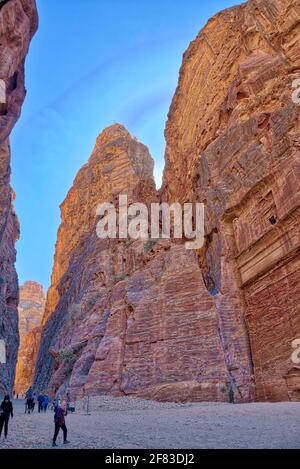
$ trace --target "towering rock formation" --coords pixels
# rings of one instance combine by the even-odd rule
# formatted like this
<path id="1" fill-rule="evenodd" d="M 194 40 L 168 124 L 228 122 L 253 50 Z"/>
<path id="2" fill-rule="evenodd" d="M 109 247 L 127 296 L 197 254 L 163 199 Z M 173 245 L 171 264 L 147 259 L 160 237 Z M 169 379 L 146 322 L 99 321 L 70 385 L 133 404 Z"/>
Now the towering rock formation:
<path id="1" fill-rule="evenodd" d="M 25 96 L 24 79 L 24 63 L 30 41 L 37 28 L 37 14 L 34 0 L 8 0 L 0 2 L 0 340 L 5 340 L 6 350 L 6 364 L 0 364 L 0 394 L 12 391 L 14 380 L 19 341 L 18 330 L 18 315 L 17 311 L 18 297 L 18 286 L 17 277 L 14 266 L 15 258 L 15 242 L 19 235 L 19 227 L 13 206 L 14 195 L 10 185 L 10 155 L 9 136 L 12 129 L 19 116 L 22 104 Z"/>
<path id="2" fill-rule="evenodd" d="M 51 392 L 70 390 L 75 395 L 104 393 L 129 394 L 172 400 L 227 400 L 233 393 L 237 401 L 300 399 L 300 370 L 291 362 L 292 341 L 300 336 L 300 260 L 299 209 L 300 201 L 299 104 L 292 100 L 293 82 L 300 77 L 300 13 L 298 0 L 250 0 L 243 5 L 226 10 L 211 19 L 185 53 L 178 86 L 170 111 L 166 131 L 167 148 L 163 187 L 158 195 L 154 188 L 150 156 L 145 148 L 129 136 L 124 128 L 117 126 L 108 129 L 100 136 L 90 161 L 79 173 L 62 208 L 62 224 L 59 230 L 52 284 L 48 296 L 44 328 L 35 381 L 39 389 L 48 385 Z M 182 244 L 168 241 L 150 242 L 100 241 L 96 236 L 95 206 L 102 201 L 112 201 L 121 192 L 129 192 L 132 200 L 145 201 L 157 200 L 187 202 L 203 202 L 205 206 L 205 246 L 196 253 L 185 250 Z"/>
<path id="3" fill-rule="evenodd" d="M 237 384 L 241 378 L 241 369 L 246 377 L 250 375 L 250 362 L 253 361 L 257 400 L 300 399 L 300 371 L 291 361 L 292 341 L 300 336 L 300 225 L 300 141 L 299 104 L 292 101 L 292 86 L 295 79 L 300 78 L 300 6 L 297 0 L 251 0 L 245 4 L 225 11 L 213 18 L 190 46 L 184 57 L 179 83 L 170 112 L 166 131 L 167 147 L 163 195 L 168 200 L 195 200 L 203 202 L 206 208 L 206 246 L 199 256 L 204 279 L 218 312 L 220 330 L 228 369 Z M 250 358 L 246 338 L 249 334 L 252 354 Z"/>
<path id="4" fill-rule="evenodd" d="M 20 299 L 18 308 L 19 318 L 19 323 L 20 345 L 18 355 L 18 359 L 16 371 L 16 376 L 14 389 L 16 394 L 23 395 L 32 383 L 37 355 L 39 349 L 41 328 L 40 327 L 44 313 L 46 300 L 42 285 L 32 281 L 28 281 L 24 285 L 20 287 Z"/>
<path id="5" fill-rule="evenodd" d="M 217 320 L 212 299 L 205 288 L 196 256 L 181 245 L 173 245 L 169 242 L 114 240 L 99 240 L 96 235 L 96 207 L 101 202 L 115 202 L 119 194 L 127 194 L 130 202 L 137 201 L 147 203 L 158 200 L 153 178 L 153 162 L 146 147 L 131 137 L 124 127 L 116 125 L 105 130 L 99 137 L 89 162 L 80 171 L 62 207 L 62 223 L 59 229 L 52 283 L 48 294 L 43 335 L 36 373 L 35 387 L 40 390 L 48 385 L 51 393 L 69 390 L 72 395 L 93 394 L 108 392 L 116 394 L 135 394 L 163 399 L 228 399 L 227 374 L 221 342 L 217 333 Z"/>

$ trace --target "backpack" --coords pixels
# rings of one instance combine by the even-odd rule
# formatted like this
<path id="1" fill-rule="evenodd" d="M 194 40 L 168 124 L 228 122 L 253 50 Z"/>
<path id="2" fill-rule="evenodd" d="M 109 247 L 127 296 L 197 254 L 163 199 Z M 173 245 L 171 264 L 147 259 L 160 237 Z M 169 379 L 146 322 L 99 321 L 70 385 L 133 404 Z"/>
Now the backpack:
<path id="1" fill-rule="evenodd" d="M 59 408 L 56 409 L 54 416 L 54 422 L 59 425 L 63 425 L 65 421 L 64 418 L 64 413 L 63 409 L 59 407 Z"/>

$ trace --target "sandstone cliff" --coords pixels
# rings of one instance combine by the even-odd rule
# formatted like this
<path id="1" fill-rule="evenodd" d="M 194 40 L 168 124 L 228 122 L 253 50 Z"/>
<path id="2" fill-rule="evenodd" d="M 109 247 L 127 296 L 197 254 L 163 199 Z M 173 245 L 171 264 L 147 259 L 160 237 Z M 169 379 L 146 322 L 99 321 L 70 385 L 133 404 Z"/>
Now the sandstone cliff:
<path id="1" fill-rule="evenodd" d="M 20 287 L 20 299 L 18 308 L 19 318 L 19 326 L 20 342 L 16 372 L 15 384 L 14 388 L 16 394 L 23 395 L 32 383 L 37 355 L 40 342 L 41 324 L 45 308 L 45 294 L 42 285 L 32 281 L 29 281 Z"/>
<path id="2" fill-rule="evenodd" d="M 300 256 L 299 218 L 300 208 L 300 133 L 299 116 L 300 106 L 292 101 L 292 85 L 294 80 L 300 77 L 300 6 L 297 0 L 252 0 L 245 4 L 225 11 L 213 18 L 190 46 L 184 57 L 179 84 L 171 108 L 166 130 L 167 145 L 163 195 L 168 200 L 195 200 L 203 202 L 206 208 L 206 246 L 199 256 L 204 279 L 218 312 L 220 330 L 228 368 L 235 382 L 239 383 L 242 375 L 249 379 L 252 359 L 256 386 L 256 398 L 260 400 L 300 399 L 300 372 L 291 361 L 292 341 L 300 336 Z M 247 343 L 247 334 L 251 344 L 251 357 Z"/>
<path id="3" fill-rule="evenodd" d="M 24 80 L 24 63 L 30 41 L 37 28 L 37 15 L 34 0 L 9 0 L 0 3 L 0 340 L 4 340 L 6 344 L 6 364 L 0 365 L 0 394 L 12 391 L 19 343 L 17 306 L 18 302 L 18 286 L 17 277 L 14 266 L 15 258 L 15 242 L 19 234 L 19 227 L 13 206 L 14 195 L 10 186 L 10 148 L 8 138 L 13 127 L 18 118 L 25 95 Z"/>
<path id="4" fill-rule="evenodd" d="M 100 135 L 88 164 L 81 169 L 62 207 L 62 223 L 59 229 L 52 283 L 48 294 L 43 335 L 37 366 L 35 385 L 38 390 L 48 386 L 51 393 L 69 391 L 75 396 L 108 392 L 116 394 L 134 394 L 162 399 L 227 399 L 227 374 L 221 342 L 217 332 L 217 319 L 212 300 L 204 285 L 196 254 L 187 252 L 182 245 L 173 245 L 169 242 L 104 240 L 97 239 L 95 209 L 101 201 L 114 202 L 120 193 L 129 195 L 129 201 L 149 202 L 158 200 L 153 178 L 153 162 L 146 147 L 131 137 L 124 127 L 116 125 L 107 129 Z"/>
<path id="5" fill-rule="evenodd" d="M 299 105 L 292 101 L 292 82 L 300 76 L 300 17 L 299 2 L 295 0 L 251 0 L 243 5 L 226 10 L 211 19 L 185 53 L 178 87 L 170 110 L 166 131 L 166 163 L 162 190 L 156 194 L 152 176 L 152 164 L 147 150 L 119 126 L 110 127 L 99 137 L 93 154 L 87 165 L 80 171 L 62 207 L 62 224 L 59 230 L 51 288 L 48 295 L 43 334 L 36 371 L 35 386 L 40 389 L 48 385 L 51 393 L 69 391 L 75 396 L 106 393 L 131 394 L 165 400 L 227 400 L 233 393 L 236 401 L 299 399 L 300 371 L 291 361 L 292 341 L 300 336 L 299 217 L 300 203 Z M 149 242 L 101 241 L 95 236 L 95 205 L 102 201 L 113 201 L 122 191 L 129 193 L 132 200 L 147 201 L 158 200 L 188 202 L 198 201 L 205 204 L 205 247 L 197 252 L 186 251 L 183 245 L 167 241 Z"/>

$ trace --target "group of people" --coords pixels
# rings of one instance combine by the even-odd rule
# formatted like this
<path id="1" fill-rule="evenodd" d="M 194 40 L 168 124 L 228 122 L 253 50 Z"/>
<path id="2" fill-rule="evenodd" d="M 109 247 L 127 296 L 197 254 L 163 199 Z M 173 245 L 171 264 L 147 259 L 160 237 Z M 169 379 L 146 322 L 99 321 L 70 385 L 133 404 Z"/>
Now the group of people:
<path id="1" fill-rule="evenodd" d="M 57 447 L 56 441 L 60 430 L 63 432 L 63 440 L 64 444 L 69 444 L 67 437 L 68 432 L 65 421 L 65 417 L 68 413 L 69 399 L 69 395 L 67 395 L 67 399 L 61 401 L 60 398 L 56 398 L 54 402 L 54 434 L 52 442 L 52 447 Z M 0 438 L 4 427 L 4 437 L 7 438 L 8 432 L 8 427 L 9 419 L 13 417 L 13 405 L 8 394 L 6 395 L 0 406 Z M 33 411 L 35 403 L 35 395 L 30 387 L 25 396 L 26 402 L 26 408 L 30 408 L 29 413 Z M 38 406 L 39 412 L 46 412 L 49 404 L 49 399 L 47 395 L 41 395 L 38 396 Z"/>
<path id="2" fill-rule="evenodd" d="M 34 410 L 36 402 L 36 395 L 33 391 L 32 387 L 30 387 L 27 391 L 25 395 L 25 413 L 32 413 Z M 47 394 L 40 394 L 37 398 L 38 408 L 38 412 L 40 413 L 42 412 L 46 413 L 48 409 L 49 403 L 49 398 Z"/>
<path id="3" fill-rule="evenodd" d="M 36 397 L 35 392 L 34 394 L 31 386 L 27 391 L 25 395 L 25 413 L 30 413 L 34 412 L 35 404 L 35 399 Z"/>
<path id="4" fill-rule="evenodd" d="M 46 413 L 49 405 L 49 398 L 47 394 L 40 394 L 37 399 L 38 403 L 38 411 L 39 413 L 43 412 Z"/>

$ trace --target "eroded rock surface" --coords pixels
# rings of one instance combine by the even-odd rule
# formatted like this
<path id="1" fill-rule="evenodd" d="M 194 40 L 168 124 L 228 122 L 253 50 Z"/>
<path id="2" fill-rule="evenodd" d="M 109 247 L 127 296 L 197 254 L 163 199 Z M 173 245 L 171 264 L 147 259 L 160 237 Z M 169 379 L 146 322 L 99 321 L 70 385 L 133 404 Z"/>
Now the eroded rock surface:
<path id="1" fill-rule="evenodd" d="M 300 144 L 299 104 L 292 101 L 292 88 L 294 81 L 300 77 L 300 7 L 298 1 L 280 0 L 253 0 L 241 6 L 227 10 L 213 18 L 190 46 L 184 57 L 179 83 L 170 112 L 166 132 L 167 144 L 164 195 L 168 200 L 198 200 L 206 205 L 206 246 L 199 256 L 207 289 L 213 296 L 220 320 L 220 328 L 228 368 L 237 386 L 243 380 L 249 381 L 253 361 L 257 400 L 283 400 L 300 398 L 300 371 L 291 361 L 292 341 L 300 336 L 299 208 L 300 204 Z M 247 344 L 247 334 L 250 338 L 251 352 Z"/>
<path id="2" fill-rule="evenodd" d="M 166 163 L 162 190 L 156 194 L 152 176 L 152 164 L 148 151 L 119 126 L 110 127 L 99 137 L 92 157 L 79 173 L 62 207 L 62 225 L 59 229 L 52 283 L 48 296 L 43 335 L 36 372 L 35 385 L 40 389 L 48 386 L 51 393 L 70 391 L 75 396 L 106 393 L 132 394 L 164 400 L 227 400 L 234 397 L 236 401 L 299 399 L 300 371 L 291 361 L 291 341 L 300 336 L 299 285 L 299 208 L 300 202 L 299 105 L 292 100 L 293 82 L 300 77 L 300 17 L 299 2 L 295 0 L 251 0 L 244 4 L 224 11 L 211 19 L 185 53 L 178 86 L 170 111 L 166 131 Z M 95 228 L 95 206 L 102 201 L 114 201 L 121 191 L 129 192 L 131 200 L 151 202 L 158 199 L 170 202 L 204 202 L 206 211 L 204 249 L 190 253 L 179 243 L 164 241 L 153 243 L 98 240 Z"/>
<path id="3" fill-rule="evenodd" d="M 32 383 L 35 367 L 37 355 L 40 343 L 40 338 L 41 330 L 40 326 L 43 318 L 45 307 L 45 294 L 42 285 L 33 281 L 29 281 L 20 287 L 20 299 L 18 308 L 19 318 L 19 326 L 20 342 L 16 372 L 15 387 L 14 385 L 15 394 L 23 395 Z"/>
<path id="4" fill-rule="evenodd" d="M 0 340 L 4 340 L 6 345 L 6 364 L 0 365 L 0 394 L 7 392 L 11 393 L 13 387 L 19 342 L 18 327 L 18 314 L 17 310 L 18 298 L 18 282 L 14 266 L 15 258 L 15 243 L 19 235 L 19 225 L 14 211 L 13 204 L 14 195 L 10 185 L 10 156 L 9 135 L 18 118 L 25 95 L 24 78 L 24 62 L 27 54 L 30 41 L 37 28 L 37 14 L 34 0 L 9 0 L 0 3 Z"/>
<path id="5" fill-rule="evenodd" d="M 59 231 L 52 284 L 48 295 L 43 336 L 38 362 L 35 386 L 39 389 L 49 385 L 50 393 L 69 391 L 77 397 L 86 394 L 112 393 L 116 395 L 132 394 L 164 400 L 228 400 L 228 378 L 220 338 L 217 332 L 217 320 L 213 300 L 205 288 L 196 255 L 186 250 L 184 246 L 172 244 L 168 241 L 141 241 L 99 240 L 96 235 L 95 208 L 101 202 L 114 202 L 120 193 L 127 194 L 130 200 L 148 203 L 158 200 L 153 178 L 153 162 L 146 147 L 131 137 L 124 127 L 116 125 L 101 133 L 89 163 L 81 169 L 62 207 L 62 223 Z"/>

